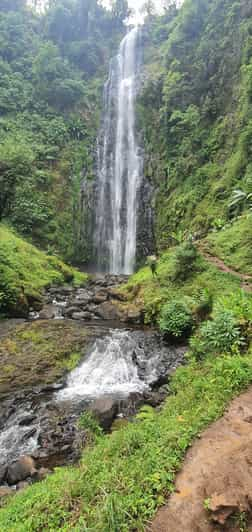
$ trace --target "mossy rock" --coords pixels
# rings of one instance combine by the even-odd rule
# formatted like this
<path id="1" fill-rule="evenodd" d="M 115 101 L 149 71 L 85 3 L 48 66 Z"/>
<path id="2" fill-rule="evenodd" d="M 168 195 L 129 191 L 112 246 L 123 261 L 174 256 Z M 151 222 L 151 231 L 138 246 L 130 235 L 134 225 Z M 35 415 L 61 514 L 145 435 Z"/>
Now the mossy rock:
<path id="1" fill-rule="evenodd" d="M 84 355 L 87 348 L 91 340 L 92 333 L 86 328 L 76 322 L 68 320 L 48 320 L 29 323 L 18 324 L 13 330 L 9 330 L 0 340 L 0 356 L 1 364 L 0 387 L 0 397 L 10 393 L 43 384 L 44 385 L 53 383 L 64 376 L 66 372 L 73 369 Z"/>

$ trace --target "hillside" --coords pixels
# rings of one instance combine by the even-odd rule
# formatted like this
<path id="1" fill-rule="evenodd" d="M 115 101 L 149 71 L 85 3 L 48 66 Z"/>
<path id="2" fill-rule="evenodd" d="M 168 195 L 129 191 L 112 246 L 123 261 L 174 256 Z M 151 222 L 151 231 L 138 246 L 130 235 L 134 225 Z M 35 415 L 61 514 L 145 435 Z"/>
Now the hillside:
<path id="1" fill-rule="evenodd" d="M 158 250 L 165 249 L 174 241 L 180 241 L 191 232 L 198 239 L 213 231 L 219 231 L 231 224 L 236 224 L 236 217 L 247 211 L 251 202 L 246 198 L 252 190 L 251 157 L 251 72 L 252 50 L 251 42 L 252 20 L 251 2 L 244 0 L 240 2 L 227 0 L 186 0 L 178 13 L 174 7 L 167 10 L 165 16 L 158 18 L 150 15 L 145 32 L 143 87 L 138 106 L 138 116 L 139 126 L 143 131 L 145 154 L 145 172 L 155 187 L 155 231 Z M 241 246 L 251 247 L 250 217 L 237 226 Z M 241 193 L 237 202 L 234 192 L 237 188 Z"/>
<path id="2" fill-rule="evenodd" d="M 116 2 L 112 13 L 106 10 L 96 1 L 59 0 L 50 3 L 49 9 L 42 15 L 27 7 L 25 0 L 15 0 L 11 2 L 1 2 L 0 11 L 0 168 L 0 220 L 7 220 L 24 235 L 32 238 L 34 243 L 51 252 L 56 252 L 66 259 L 79 261 L 88 257 L 88 244 L 83 238 L 82 222 L 85 215 L 81 207 L 81 182 L 83 178 L 92 179 L 95 165 L 95 146 L 100 114 L 103 84 L 107 74 L 109 60 L 115 49 L 124 30 L 122 23 L 125 13 L 124 7 Z"/>
<path id="3" fill-rule="evenodd" d="M 55 257 L 47 255 L 17 235 L 11 229 L 0 223 L 0 314 L 6 313 L 15 317 L 27 317 L 29 310 L 29 306 L 41 308 L 41 293 L 43 289 L 53 284 L 75 283 L 80 284 L 85 282 L 86 276 L 71 268 Z"/>
<path id="4" fill-rule="evenodd" d="M 4 0 L 0 4 L 0 399 L 0 532 L 181 532 L 248 532 L 252 526 L 251 483 L 252 284 L 252 0 L 184 0 L 180 8 L 174 0 L 165 0 L 162 14 L 156 12 L 154 1 L 144 3 L 145 21 L 142 27 L 124 27 L 129 12 L 127 0 L 112 0 L 107 10 L 99 0 L 50 0 L 42 14 L 37 11 L 40 1 Z M 93 272 L 89 276 L 75 268 L 76 263 Z"/>

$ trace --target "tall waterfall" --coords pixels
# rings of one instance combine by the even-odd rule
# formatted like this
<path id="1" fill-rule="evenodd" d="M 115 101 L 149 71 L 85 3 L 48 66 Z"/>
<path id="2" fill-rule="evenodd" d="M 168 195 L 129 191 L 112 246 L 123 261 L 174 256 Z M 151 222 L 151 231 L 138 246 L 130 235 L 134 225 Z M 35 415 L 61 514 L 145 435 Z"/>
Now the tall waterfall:
<path id="1" fill-rule="evenodd" d="M 137 144 L 135 128 L 135 105 L 136 87 L 139 68 L 139 48 L 140 30 L 136 27 L 129 31 L 120 44 L 119 53 L 111 62 L 110 67 L 109 78 L 104 87 L 104 123 L 98 145 L 98 167 L 95 235 L 94 247 L 99 269 L 118 274 L 122 273 L 127 274 L 132 273 L 135 265 L 136 247 L 137 211 L 137 194 L 141 182 L 142 168 L 142 158 Z"/>

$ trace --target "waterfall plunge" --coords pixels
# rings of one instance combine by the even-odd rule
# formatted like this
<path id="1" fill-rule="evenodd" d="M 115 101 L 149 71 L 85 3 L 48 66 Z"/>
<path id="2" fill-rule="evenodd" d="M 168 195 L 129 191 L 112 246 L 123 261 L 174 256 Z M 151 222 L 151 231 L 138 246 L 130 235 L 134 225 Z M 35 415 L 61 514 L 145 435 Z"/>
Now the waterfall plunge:
<path id="1" fill-rule="evenodd" d="M 98 157 L 97 199 L 96 212 L 95 246 L 98 268 L 116 274 L 129 274 L 133 272 L 135 264 L 136 248 L 137 200 L 138 189 L 141 181 L 142 167 L 142 161 L 136 141 L 135 128 L 135 102 L 137 75 L 139 70 L 138 50 L 139 30 L 136 26 L 127 34 L 121 43 L 118 55 L 111 61 L 109 78 L 104 88 L 104 121 L 102 134 L 99 140 Z"/>

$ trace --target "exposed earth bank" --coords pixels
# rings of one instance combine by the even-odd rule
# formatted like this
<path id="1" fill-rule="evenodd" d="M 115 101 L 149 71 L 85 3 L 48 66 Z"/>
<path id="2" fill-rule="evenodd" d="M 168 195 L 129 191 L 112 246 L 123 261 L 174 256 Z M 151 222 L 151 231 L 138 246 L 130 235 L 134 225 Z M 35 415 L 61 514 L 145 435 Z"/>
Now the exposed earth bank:
<path id="1" fill-rule="evenodd" d="M 232 532 L 252 532 L 252 386 L 248 391 L 232 401 L 224 416 L 208 428 L 194 444 L 187 454 L 183 467 L 176 480 L 175 491 L 169 500 L 168 504 L 159 510 L 152 524 L 148 530 L 152 532 L 176 532 L 182 530 L 186 532 L 214 532 L 227 531 Z"/>

